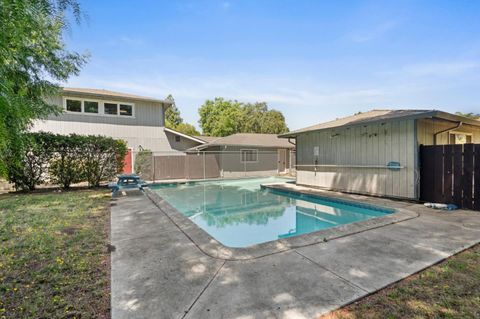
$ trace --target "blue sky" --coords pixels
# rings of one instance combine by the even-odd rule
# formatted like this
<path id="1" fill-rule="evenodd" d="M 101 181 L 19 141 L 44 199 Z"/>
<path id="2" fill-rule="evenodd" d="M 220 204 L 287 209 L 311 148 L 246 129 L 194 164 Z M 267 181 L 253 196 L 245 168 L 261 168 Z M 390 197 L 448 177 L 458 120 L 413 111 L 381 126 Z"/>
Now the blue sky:
<path id="1" fill-rule="evenodd" d="M 162 98 L 170 94 L 174 96 L 184 119 L 198 127 L 198 107 L 206 100 L 219 96 L 246 102 L 267 101 L 270 107 L 282 111 L 291 130 L 373 108 L 435 108 L 447 111 L 480 112 L 480 1 L 282 1 L 239 0 L 213 1 L 89 1 L 81 1 L 87 17 L 80 26 L 74 25 L 65 37 L 69 48 L 92 55 L 79 76 L 71 79 L 67 86 L 101 88 Z"/>

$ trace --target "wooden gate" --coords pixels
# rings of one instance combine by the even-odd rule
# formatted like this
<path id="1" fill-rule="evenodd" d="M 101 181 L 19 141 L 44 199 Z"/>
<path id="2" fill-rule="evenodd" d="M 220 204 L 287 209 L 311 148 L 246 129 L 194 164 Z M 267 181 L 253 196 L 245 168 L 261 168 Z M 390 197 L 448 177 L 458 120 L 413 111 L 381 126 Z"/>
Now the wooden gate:
<path id="1" fill-rule="evenodd" d="M 421 160 L 420 164 L 420 200 L 425 201 L 439 203 L 453 203 L 463 208 L 469 209 L 480 210 L 480 144 L 466 144 L 462 145 L 446 145 L 420 146 L 420 156 Z"/>

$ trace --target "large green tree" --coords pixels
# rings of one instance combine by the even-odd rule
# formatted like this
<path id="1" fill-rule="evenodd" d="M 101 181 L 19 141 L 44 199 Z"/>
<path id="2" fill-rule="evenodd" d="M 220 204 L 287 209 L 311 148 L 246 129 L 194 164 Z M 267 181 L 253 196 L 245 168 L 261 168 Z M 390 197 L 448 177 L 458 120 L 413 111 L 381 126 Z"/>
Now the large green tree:
<path id="1" fill-rule="evenodd" d="M 200 118 L 199 123 L 202 129 L 203 134 L 211 136 L 225 136 L 236 133 L 259 133 L 278 134 L 288 132 L 288 128 L 283 115 L 280 111 L 268 109 L 268 105 L 264 102 L 248 103 L 244 104 L 237 101 L 227 100 L 218 97 L 213 100 L 207 100 L 199 109 Z"/>
<path id="2" fill-rule="evenodd" d="M 165 126 L 174 129 L 183 122 L 183 118 L 181 116 L 180 112 L 177 107 L 174 98 L 170 93 L 165 99 L 165 100 L 170 102 L 171 106 L 167 108 L 167 109 L 165 113 Z"/>
<path id="3" fill-rule="evenodd" d="M 166 110 L 165 115 L 165 126 L 167 127 L 188 135 L 200 135 L 200 134 L 193 125 L 184 122 L 183 117 L 182 119 L 180 111 L 177 107 L 173 96 L 170 93 L 165 100 L 171 102 L 171 106 Z"/>
<path id="4" fill-rule="evenodd" d="M 6 163 L 13 164 L 25 140 L 24 134 L 34 119 L 42 118 L 52 113 L 61 111 L 55 106 L 45 101 L 45 97 L 57 94 L 60 88 L 59 84 L 66 81 L 70 76 L 78 74 L 87 57 L 77 53 L 66 50 L 63 38 L 63 32 L 70 27 L 67 17 L 73 16 L 78 23 L 81 18 L 80 8 L 76 0 L 0 0 L 0 154 L 0 174 L 4 175 L 8 174 Z"/>

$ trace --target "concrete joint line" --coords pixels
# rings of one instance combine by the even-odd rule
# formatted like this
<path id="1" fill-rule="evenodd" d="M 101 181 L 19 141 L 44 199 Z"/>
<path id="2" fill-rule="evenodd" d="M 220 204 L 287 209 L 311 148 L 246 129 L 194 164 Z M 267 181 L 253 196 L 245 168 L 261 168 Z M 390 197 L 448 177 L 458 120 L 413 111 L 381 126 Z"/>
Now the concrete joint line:
<path id="1" fill-rule="evenodd" d="M 188 315 L 190 311 L 199 299 L 208 288 L 217 276 L 220 271 L 223 267 L 225 265 L 226 261 L 224 260 L 212 277 L 208 282 L 206 285 L 199 294 L 194 300 L 187 310 L 186 310 L 181 318 L 182 319 L 183 319 Z"/>
<path id="2" fill-rule="evenodd" d="M 335 272 L 319 264 L 301 253 L 296 250 L 295 251 L 295 252 L 315 265 L 331 273 L 338 278 L 343 281 L 350 285 L 363 291 L 367 293 L 371 293 L 369 291 L 362 287 L 356 284 L 341 276 Z"/>

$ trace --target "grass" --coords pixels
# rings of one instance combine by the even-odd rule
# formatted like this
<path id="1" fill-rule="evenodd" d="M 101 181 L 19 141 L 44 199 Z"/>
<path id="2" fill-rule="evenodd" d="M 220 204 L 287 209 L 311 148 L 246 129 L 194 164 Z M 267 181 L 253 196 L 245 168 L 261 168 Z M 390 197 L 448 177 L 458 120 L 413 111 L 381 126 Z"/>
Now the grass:
<path id="1" fill-rule="evenodd" d="M 480 245 L 471 248 L 419 273 L 348 306 L 323 317 L 323 319 L 397 318 L 480 318 Z"/>
<path id="2" fill-rule="evenodd" d="M 110 318 L 109 272 L 109 254 L 107 250 L 109 217 L 109 193 L 105 190 L 94 190 L 59 193 L 8 195 L 0 195 L 0 318 Z"/>

